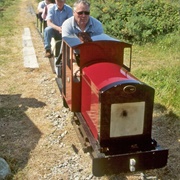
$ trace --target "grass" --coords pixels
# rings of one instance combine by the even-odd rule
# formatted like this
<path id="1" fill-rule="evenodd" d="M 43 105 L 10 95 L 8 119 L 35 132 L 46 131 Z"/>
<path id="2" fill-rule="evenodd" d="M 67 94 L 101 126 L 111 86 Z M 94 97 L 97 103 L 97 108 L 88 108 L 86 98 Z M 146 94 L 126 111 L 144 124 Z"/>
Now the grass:
<path id="1" fill-rule="evenodd" d="M 3 6 L 3 10 L 1 11 L 0 12 L 0 20 L 1 24 L 0 31 L 0 37 L 5 36 L 11 36 L 15 34 L 16 30 L 17 29 L 13 27 L 16 27 L 17 23 L 15 18 L 17 14 L 17 13 L 19 10 L 18 3 L 19 5 L 19 0 L 15 1 L 13 1 L 11 2 L 10 0 L 9 5 L 7 4 Z"/>
<path id="2" fill-rule="evenodd" d="M 137 66 L 132 71 L 139 79 L 148 84 L 154 87 L 156 93 L 155 98 L 155 103 L 161 104 L 174 113 L 178 116 L 180 116 L 180 106 L 179 102 L 180 98 L 180 54 L 179 50 L 180 44 L 179 32 L 168 35 L 159 40 L 158 40 L 156 44 L 147 44 L 146 46 L 142 47 L 135 46 L 134 57 L 135 55 L 135 62 L 134 66 Z M 140 57 L 140 59 L 136 58 Z"/>
<path id="3" fill-rule="evenodd" d="M 3 5 L 2 11 L 0 11 L 0 50 L 0 66 L 5 65 L 6 65 L 10 62 L 6 59 L 17 57 L 17 52 L 15 55 L 15 52 L 13 50 L 14 46 L 15 48 L 19 42 L 17 44 L 17 41 L 13 39 L 16 34 L 18 34 L 19 29 L 18 25 L 17 12 L 19 12 L 19 8 L 18 3 L 19 5 L 19 0 L 15 1 L 9 1 L 10 6 L 9 7 L 6 1 L 6 5 Z"/>

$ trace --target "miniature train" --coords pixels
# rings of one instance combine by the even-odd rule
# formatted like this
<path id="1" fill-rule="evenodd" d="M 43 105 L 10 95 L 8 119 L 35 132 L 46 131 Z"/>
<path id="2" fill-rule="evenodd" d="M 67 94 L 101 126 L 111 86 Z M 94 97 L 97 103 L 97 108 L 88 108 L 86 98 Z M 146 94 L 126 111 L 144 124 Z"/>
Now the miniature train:
<path id="1" fill-rule="evenodd" d="M 105 34 L 92 37 L 92 42 L 82 43 L 78 37 L 64 37 L 62 40 L 63 45 L 62 58 L 62 63 L 56 66 L 57 77 L 56 80 L 62 96 L 64 104 L 67 107 L 75 114 L 72 123 L 82 144 L 84 152 L 90 152 L 92 159 L 92 171 L 95 176 L 102 176 L 106 174 L 116 174 L 122 172 L 129 172 L 140 171 L 159 168 L 166 166 L 168 157 L 168 149 L 161 148 L 152 137 L 152 119 L 155 90 L 151 87 L 139 80 L 130 73 L 131 63 L 132 45 L 113 38 Z M 75 76 L 73 63 L 76 61 L 79 67 L 80 76 Z M 58 56 L 50 59 L 51 65 L 55 58 L 57 62 Z"/>

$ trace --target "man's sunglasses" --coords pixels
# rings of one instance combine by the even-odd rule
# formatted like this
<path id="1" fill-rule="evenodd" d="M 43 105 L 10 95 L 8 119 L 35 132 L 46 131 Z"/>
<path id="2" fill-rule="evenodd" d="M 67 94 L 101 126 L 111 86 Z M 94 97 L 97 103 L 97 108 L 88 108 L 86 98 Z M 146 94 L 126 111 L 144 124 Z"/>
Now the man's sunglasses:
<path id="1" fill-rule="evenodd" d="M 79 12 L 75 12 L 79 15 L 83 15 L 81 14 L 89 15 L 91 13 L 87 11 L 81 11 Z"/>

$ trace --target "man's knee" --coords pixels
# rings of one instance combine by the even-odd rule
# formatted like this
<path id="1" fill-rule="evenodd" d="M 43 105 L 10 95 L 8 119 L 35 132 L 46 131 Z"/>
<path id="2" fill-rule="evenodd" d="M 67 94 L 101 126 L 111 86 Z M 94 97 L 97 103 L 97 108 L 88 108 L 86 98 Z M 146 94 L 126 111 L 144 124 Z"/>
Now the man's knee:
<path id="1" fill-rule="evenodd" d="M 48 26 L 47 26 L 44 31 L 46 34 L 52 34 L 53 30 L 53 28 Z"/>

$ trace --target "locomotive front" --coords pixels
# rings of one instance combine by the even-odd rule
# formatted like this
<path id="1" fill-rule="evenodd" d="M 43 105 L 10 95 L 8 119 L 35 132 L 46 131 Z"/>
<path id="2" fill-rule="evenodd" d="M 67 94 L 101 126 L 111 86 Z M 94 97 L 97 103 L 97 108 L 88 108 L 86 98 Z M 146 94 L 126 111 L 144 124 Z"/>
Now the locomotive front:
<path id="1" fill-rule="evenodd" d="M 92 133 L 94 138 L 97 140 L 100 153 L 93 160 L 93 170 L 94 174 L 99 174 L 100 172 L 104 174 L 112 170 L 117 173 L 120 171 L 137 171 L 158 168 L 165 166 L 167 162 L 168 151 L 162 149 L 158 146 L 156 141 L 151 138 L 152 119 L 154 96 L 154 89 L 151 87 L 141 82 L 135 78 L 128 72 L 120 66 L 112 63 L 97 63 L 83 69 L 82 78 L 82 105 L 81 112 Z M 97 72 L 101 69 L 100 73 Z"/>
<path id="2" fill-rule="evenodd" d="M 153 110 L 154 89 L 141 82 L 135 78 L 128 72 L 120 66 L 113 63 L 109 63 L 97 63 L 87 67 L 83 68 L 82 79 L 82 85 L 81 112 L 92 132 L 94 137 L 100 142 L 101 147 L 103 147 L 109 151 L 114 147 L 120 151 L 122 144 L 127 144 L 132 145 L 137 143 L 137 140 L 143 144 L 149 142 L 151 138 L 152 114 Z M 119 149 L 116 147 L 120 145 Z"/>
<path id="3" fill-rule="evenodd" d="M 67 103 L 71 111 L 74 111 L 79 120 L 78 124 L 78 131 L 84 140 L 83 145 L 87 144 L 91 153 L 93 161 L 93 174 L 99 176 L 110 173 L 115 173 L 131 171 L 139 171 L 149 169 L 160 168 L 166 165 L 168 156 L 168 150 L 161 148 L 151 136 L 152 126 L 152 119 L 154 99 L 154 89 L 141 81 L 129 73 L 131 66 L 131 45 L 111 38 L 108 36 L 100 36 L 94 37 L 93 42 L 81 44 L 72 44 L 72 39 L 66 38 L 63 47 L 68 52 L 73 53 L 78 51 L 80 55 L 79 63 L 81 75 L 78 81 L 75 80 L 73 76 L 73 59 L 71 60 L 72 55 L 68 56 L 69 53 L 64 51 L 63 66 L 63 75 L 62 79 L 63 85 L 67 89 L 63 89 L 63 96 Z M 124 64 L 125 53 L 125 49 L 129 49 L 130 62 L 128 66 Z"/>

